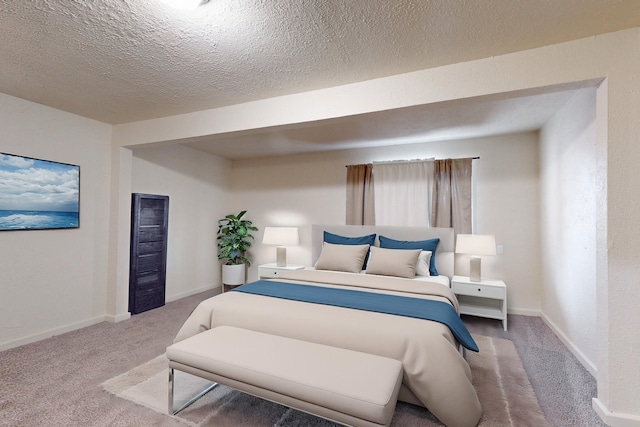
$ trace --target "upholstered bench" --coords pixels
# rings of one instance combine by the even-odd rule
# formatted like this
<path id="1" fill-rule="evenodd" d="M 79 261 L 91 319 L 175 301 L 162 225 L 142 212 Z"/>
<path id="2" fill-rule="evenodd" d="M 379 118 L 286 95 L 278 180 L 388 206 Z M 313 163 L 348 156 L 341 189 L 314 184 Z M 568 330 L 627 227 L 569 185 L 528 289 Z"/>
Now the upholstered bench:
<path id="1" fill-rule="evenodd" d="M 170 371 L 169 412 L 175 413 L 173 409 L 174 369 L 213 381 L 258 397 L 344 424 L 355 426 L 389 426 L 393 415 L 403 374 L 401 362 L 389 358 L 232 327 L 222 326 L 201 333 L 167 347 Z"/>

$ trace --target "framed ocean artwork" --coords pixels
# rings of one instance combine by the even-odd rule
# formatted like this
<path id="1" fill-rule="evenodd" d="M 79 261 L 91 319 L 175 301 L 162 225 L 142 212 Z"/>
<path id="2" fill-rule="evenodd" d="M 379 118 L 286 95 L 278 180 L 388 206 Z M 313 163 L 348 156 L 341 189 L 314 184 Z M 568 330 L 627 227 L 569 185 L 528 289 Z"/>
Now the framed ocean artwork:
<path id="1" fill-rule="evenodd" d="M 4 153 L 0 153 L 0 231 L 13 230 L 71 229 L 79 227 L 79 208 L 80 166 Z"/>

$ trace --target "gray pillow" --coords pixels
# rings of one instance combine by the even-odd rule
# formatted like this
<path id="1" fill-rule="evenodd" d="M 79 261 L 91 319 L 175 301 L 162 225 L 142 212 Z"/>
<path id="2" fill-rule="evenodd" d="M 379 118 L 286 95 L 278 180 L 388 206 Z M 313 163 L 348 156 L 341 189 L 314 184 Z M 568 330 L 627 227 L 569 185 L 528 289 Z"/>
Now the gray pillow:
<path id="1" fill-rule="evenodd" d="M 410 250 L 398 249 L 387 249 L 376 247 L 370 247 L 370 255 L 366 271 L 367 274 L 372 274 L 401 277 L 406 278 L 411 278 L 415 277 L 416 265 L 419 256 L 422 251 L 419 249 Z"/>
<path id="2" fill-rule="evenodd" d="M 370 245 L 366 244 L 362 245 L 343 245 L 324 242 L 321 253 L 315 265 L 316 270 L 330 270 L 357 273 L 361 272 L 364 259 L 368 252 Z"/>

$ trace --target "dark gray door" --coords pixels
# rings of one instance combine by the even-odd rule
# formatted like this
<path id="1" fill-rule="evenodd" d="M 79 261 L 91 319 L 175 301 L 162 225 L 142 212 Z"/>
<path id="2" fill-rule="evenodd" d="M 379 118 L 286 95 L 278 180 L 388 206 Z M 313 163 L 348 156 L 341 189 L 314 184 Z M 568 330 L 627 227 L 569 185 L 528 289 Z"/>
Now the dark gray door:
<path id="1" fill-rule="evenodd" d="M 165 305 L 166 265 L 169 196 L 133 193 L 132 196 L 130 270 L 129 293 L 129 312 L 135 314 Z"/>

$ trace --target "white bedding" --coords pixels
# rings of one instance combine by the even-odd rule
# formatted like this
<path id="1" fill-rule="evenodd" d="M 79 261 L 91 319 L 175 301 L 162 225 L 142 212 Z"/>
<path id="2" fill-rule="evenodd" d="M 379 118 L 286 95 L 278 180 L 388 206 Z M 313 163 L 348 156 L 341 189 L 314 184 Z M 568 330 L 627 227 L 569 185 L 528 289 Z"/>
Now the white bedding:
<path id="1" fill-rule="evenodd" d="M 450 278 L 444 275 L 439 275 L 437 276 L 416 276 L 413 278 L 408 280 L 427 282 L 440 284 L 450 289 Z M 342 274 L 342 272 L 338 272 L 327 270 L 321 270 L 331 274 Z M 315 267 L 305 267 L 305 270 L 315 270 Z M 367 274 L 365 270 L 363 270 L 359 273 L 363 275 Z M 369 275 L 370 278 L 373 275 Z"/>
<path id="2" fill-rule="evenodd" d="M 436 283 L 440 284 L 446 287 L 450 288 L 450 281 L 449 277 L 442 275 L 438 275 L 440 276 L 417 276 L 413 279 L 412 280 L 420 281 L 424 281 Z"/>
<path id="3" fill-rule="evenodd" d="M 232 291 L 205 300 L 191 314 L 175 338 L 175 342 L 217 326 L 226 325 L 393 358 L 403 363 L 404 375 L 399 400 L 424 406 L 449 427 L 474 427 L 481 416 L 481 408 L 471 380 L 470 368 L 458 350 L 458 344 L 449 328 L 438 322 L 407 317 L 297 301 Z M 451 289 L 438 282 L 384 276 L 307 269 L 290 272 L 276 281 L 288 281 L 301 284 L 330 287 L 346 287 L 350 289 L 399 295 L 443 301 L 458 309 L 457 300 Z"/>
<path id="4" fill-rule="evenodd" d="M 480 419 L 481 409 L 471 378 L 470 368 L 458 350 L 458 343 L 447 326 L 439 322 L 370 311 L 304 302 L 241 292 L 227 292 L 202 302 L 188 318 L 174 340 L 176 342 L 211 328 L 226 325 L 393 358 L 402 362 L 404 371 L 399 400 L 425 406 L 448 427 L 475 427 Z M 324 287 L 332 287 L 442 301 L 452 306 L 459 313 L 458 302 L 450 287 L 449 276 L 453 275 L 453 230 L 421 227 L 325 226 L 313 225 L 313 262 L 317 260 L 323 248 L 322 237 L 323 229 L 343 235 L 354 236 L 376 233 L 402 240 L 440 239 L 435 259 L 440 276 L 411 276 L 405 273 L 405 278 L 383 275 L 396 271 L 396 265 L 412 266 L 408 260 L 396 264 L 397 254 L 381 260 L 389 269 L 372 269 L 381 274 L 358 273 L 362 260 L 349 263 L 349 272 L 309 268 L 288 272 L 273 281 L 278 281 Z M 339 255 L 327 258 L 343 268 Z"/>

